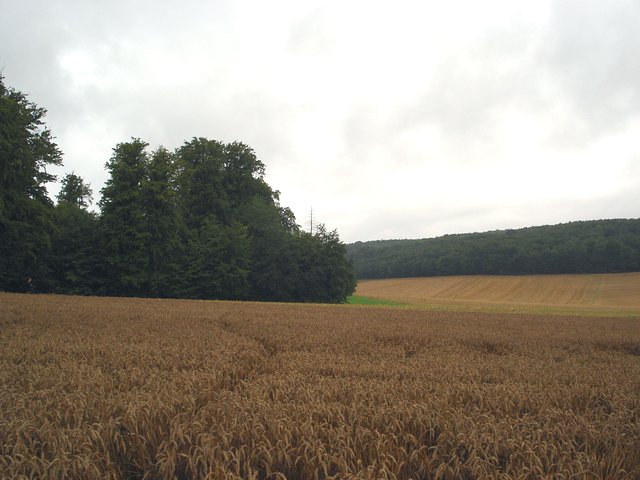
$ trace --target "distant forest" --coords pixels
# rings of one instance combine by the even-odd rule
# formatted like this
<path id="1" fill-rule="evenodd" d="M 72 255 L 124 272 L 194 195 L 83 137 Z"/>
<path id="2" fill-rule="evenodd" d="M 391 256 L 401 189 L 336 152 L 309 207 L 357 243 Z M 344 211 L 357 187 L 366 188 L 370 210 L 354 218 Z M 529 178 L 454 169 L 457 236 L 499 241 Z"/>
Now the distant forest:
<path id="1" fill-rule="evenodd" d="M 500 275 L 580 273 L 608 273 L 640 271 L 640 219 L 615 219 L 611 220 L 583 221 L 556 225 L 479 233 L 448 235 L 436 238 L 415 240 L 393 240 L 358 242 L 347 245 L 347 255 L 353 261 L 358 279 L 459 275 Z"/>
<path id="2" fill-rule="evenodd" d="M 356 288 L 352 266 L 346 257 L 346 246 L 340 240 L 336 231 L 328 231 L 321 224 L 311 233 L 302 231 L 290 209 L 279 205 L 279 194 L 264 181 L 265 167 L 249 146 L 238 142 L 228 144 L 204 138 L 192 138 L 173 152 L 161 147 L 151 152 L 144 141 L 136 139 L 116 145 L 106 166 L 110 176 L 101 192 L 98 214 L 89 210 L 93 191 L 81 177 L 71 173 L 63 177 L 56 204 L 49 198 L 46 185 L 56 179 L 46 168 L 62 164 L 62 154 L 43 121 L 46 111 L 28 100 L 25 94 L 5 86 L 0 75 L 0 290 L 64 293 L 68 294 L 316 302 L 343 302 Z"/>

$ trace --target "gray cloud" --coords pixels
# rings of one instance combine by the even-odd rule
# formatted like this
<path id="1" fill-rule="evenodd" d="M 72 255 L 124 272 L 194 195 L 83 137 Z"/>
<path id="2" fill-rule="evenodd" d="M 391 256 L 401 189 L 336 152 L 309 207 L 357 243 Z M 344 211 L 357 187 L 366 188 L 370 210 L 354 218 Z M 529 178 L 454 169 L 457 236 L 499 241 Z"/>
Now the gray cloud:
<path id="1" fill-rule="evenodd" d="M 633 118 L 637 119 L 640 112 L 640 50 L 640 3 L 632 1 L 622 1 L 605 5 L 600 2 L 571 1 L 557 1 L 552 4 L 550 19 L 544 34 L 543 44 L 539 50 L 539 61 L 557 91 L 558 101 L 566 105 L 571 111 L 570 120 L 574 129 L 580 129 L 587 136 L 622 127 Z"/>
<path id="2" fill-rule="evenodd" d="M 267 179 L 304 223 L 312 204 L 320 219 L 348 240 L 425 236 L 592 218 L 636 216 L 640 176 L 637 140 L 640 135 L 640 6 L 631 0 L 613 3 L 564 1 L 517 4 L 496 0 L 481 3 L 462 0 L 437 5 L 406 0 L 393 5 L 367 2 L 227 2 L 116 1 L 107 3 L 67 1 L 13 2 L 0 17 L 0 63 L 8 84 L 30 94 L 32 100 L 49 110 L 48 123 L 66 155 L 64 171 L 75 170 L 99 190 L 106 178 L 104 164 L 116 143 L 136 136 L 155 146 L 176 147 L 193 136 L 245 141 L 267 165 Z"/>

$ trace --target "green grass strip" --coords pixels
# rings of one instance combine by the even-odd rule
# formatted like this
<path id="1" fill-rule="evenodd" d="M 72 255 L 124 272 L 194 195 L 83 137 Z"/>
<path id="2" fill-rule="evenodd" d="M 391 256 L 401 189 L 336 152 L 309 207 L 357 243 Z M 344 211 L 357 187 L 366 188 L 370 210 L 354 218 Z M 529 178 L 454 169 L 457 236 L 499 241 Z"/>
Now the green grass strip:
<path id="1" fill-rule="evenodd" d="M 356 295 L 351 296 L 347 297 L 347 304 L 354 305 L 373 305 L 396 306 L 404 306 L 405 304 L 388 300 L 374 298 Z"/>

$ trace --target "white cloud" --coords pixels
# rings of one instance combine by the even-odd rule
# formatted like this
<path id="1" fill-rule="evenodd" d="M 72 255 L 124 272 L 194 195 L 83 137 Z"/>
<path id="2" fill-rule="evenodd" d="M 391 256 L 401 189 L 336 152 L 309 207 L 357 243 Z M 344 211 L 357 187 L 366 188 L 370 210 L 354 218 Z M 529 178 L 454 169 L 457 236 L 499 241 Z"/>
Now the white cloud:
<path id="1" fill-rule="evenodd" d="M 267 165 L 267 179 L 305 224 L 311 205 L 328 228 L 337 228 L 345 241 L 423 236 L 603 217 L 639 216 L 633 206 L 640 183 L 637 141 L 640 131 L 639 7 L 631 0 L 613 3 L 566 1 L 523 2 L 454 0 L 450 2 L 278 1 L 182 1 L 49 2 L 35 1 L 8 5 L 0 19 L 0 61 L 8 84 L 30 94 L 31 99 L 49 110 L 48 123 L 65 154 L 65 169 L 84 176 L 98 192 L 107 175 L 103 167 L 116 143 L 138 136 L 155 146 L 175 147 L 196 135 L 227 141 L 240 140 L 252 146 Z"/>

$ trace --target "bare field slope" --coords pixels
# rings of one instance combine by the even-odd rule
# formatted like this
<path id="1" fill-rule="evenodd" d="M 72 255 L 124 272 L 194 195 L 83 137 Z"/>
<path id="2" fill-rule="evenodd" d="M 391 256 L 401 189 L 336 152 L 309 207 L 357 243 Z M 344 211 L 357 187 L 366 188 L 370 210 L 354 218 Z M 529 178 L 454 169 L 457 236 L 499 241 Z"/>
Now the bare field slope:
<path id="1" fill-rule="evenodd" d="M 364 296 L 412 304 L 447 303 L 479 303 L 517 305 L 560 306 L 605 309 L 640 310 L 640 272 L 619 274 L 568 275 L 508 276 L 464 276 L 442 277 L 407 278 L 359 281 L 356 294 Z"/>
<path id="2" fill-rule="evenodd" d="M 411 479 L 560 478 L 626 480 L 640 478 L 640 327 L 637 319 L 471 313 L 371 307 L 21 295 L 0 294 L 0 478 L 129 479 Z"/>

